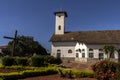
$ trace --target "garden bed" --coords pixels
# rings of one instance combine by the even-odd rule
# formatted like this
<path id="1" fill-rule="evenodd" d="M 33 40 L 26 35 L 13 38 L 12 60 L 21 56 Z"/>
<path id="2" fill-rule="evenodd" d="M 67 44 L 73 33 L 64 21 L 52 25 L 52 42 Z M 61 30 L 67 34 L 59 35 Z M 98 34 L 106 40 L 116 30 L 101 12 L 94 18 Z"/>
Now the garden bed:
<path id="1" fill-rule="evenodd" d="M 22 71 L 24 70 L 14 69 L 0 69 L 0 73 L 5 73 L 18 72 Z"/>
<path id="2" fill-rule="evenodd" d="M 94 78 L 75 78 L 69 79 L 71 78 L 67 78 L 59 77 L 61 76 L 57 74 L 55 75 L 42 76 L 32 77 L 24 79 L 18 79 L 21 80 L 97 80 Z"/>

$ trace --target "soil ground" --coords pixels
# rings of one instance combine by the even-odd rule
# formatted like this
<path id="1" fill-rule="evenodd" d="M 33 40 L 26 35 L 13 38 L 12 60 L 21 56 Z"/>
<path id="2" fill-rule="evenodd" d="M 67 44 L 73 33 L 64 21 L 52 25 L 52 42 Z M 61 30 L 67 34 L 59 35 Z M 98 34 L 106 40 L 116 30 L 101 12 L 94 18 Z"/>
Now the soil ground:
<path id="1" fill-rule="evenodd" d="M 97 79 L 91 78 L 79 78 L 73 79 L 65 78 L 61 78 L 60 75 L 56 74 L 58 75 L 54 75 L 44 76 L 33 77 L 24 79 L 19 79 L 22 80 L 95 80 Z"/>

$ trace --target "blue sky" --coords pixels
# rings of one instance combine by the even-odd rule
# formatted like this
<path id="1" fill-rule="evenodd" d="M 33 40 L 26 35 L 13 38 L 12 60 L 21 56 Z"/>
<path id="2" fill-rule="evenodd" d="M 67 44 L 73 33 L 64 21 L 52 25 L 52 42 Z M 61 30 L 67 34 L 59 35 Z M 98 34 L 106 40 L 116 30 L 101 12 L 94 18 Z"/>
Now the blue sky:
<path id="1" fill-rule="evenodd" d="M 54 12 L 62 10 L 67 12 L 68 14 L 68 16 L 66 20 L 66 31 L 79 31 L 98 30 L 120 30 L 120 0 L 0 0 L 0 46 L 4 45 L 8 45 L 6 44 L 11 40 L 4 39 L 3 36 L 14 36 L 14 31 L 17 30 L 19 35 L 32 36 L 33 36 L 35 40 L 39 41 L 47 50 L 50 50 L 50 42 L 48 42 L 50 38 L 54 32 L 55 28 L 55 19 Z"/>

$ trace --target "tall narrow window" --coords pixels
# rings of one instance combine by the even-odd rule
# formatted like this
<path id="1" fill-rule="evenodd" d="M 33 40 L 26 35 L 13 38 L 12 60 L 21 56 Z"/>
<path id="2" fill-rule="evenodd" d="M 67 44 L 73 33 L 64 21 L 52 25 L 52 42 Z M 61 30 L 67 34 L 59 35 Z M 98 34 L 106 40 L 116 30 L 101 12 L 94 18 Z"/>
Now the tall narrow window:
<path id="1" fill-rule="evenodd" d="M 79 56 L 79 54 L 77 52 L 76 55 L 77 59 Z"/>
<path id="2" fill-rule="evenodd" d="M 61 30 L 61 26 L 59 24 L 58 29 L 59 30 Z"/>
<path id="3" fill-rule="evenodd" d="M 85 49 L 82 49 L 82 53 L 85 53 Z"/>
<path id="4" fill-rule="evenodd" d="M 103 60 L 104 56 L 103 53 L 99 53 L 99 60 Z"/>
<path id="5" fill-rule="evenodd" d="M 82 58 L 85 58 L 85 53 L 82 53 Z"/>
<path id="6" fill-rule="evenodd" d="M 57 58 L 60 58 L 61 56 L 61 50 L 58 49 L 57 52 Z"/>
<path id="7" fill-rule="evenodd" d="M 68 53 L 72 53 L 72 50 L 70 49 L 69 48 Z"/>
<path id="8" fill-rule="evenodd" d="M 89 53 L 89 58 L 94 58 L 94 57 L 93 53 Z"/>

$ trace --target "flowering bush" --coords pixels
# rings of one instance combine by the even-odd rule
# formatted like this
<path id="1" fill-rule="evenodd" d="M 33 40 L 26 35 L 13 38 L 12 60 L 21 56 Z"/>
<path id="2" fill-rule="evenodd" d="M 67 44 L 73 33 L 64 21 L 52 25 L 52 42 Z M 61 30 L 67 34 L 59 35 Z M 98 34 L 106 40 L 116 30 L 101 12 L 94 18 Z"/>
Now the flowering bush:
<path id="1" fill-rule="evenodd" d="M 119 69 L 118 65 L 119 67 L 119 64 L 115 62 L 105 60 L 100 62 L 99 62 L 93 65 L 92 68 L 93 69 L 95 78 L 97 78 L 99 80 L 111 80 L 115 79 L 118 68 Z"/>

